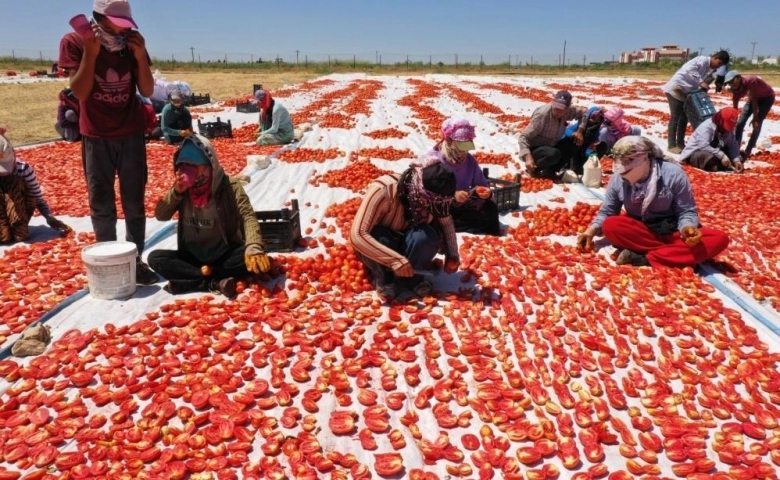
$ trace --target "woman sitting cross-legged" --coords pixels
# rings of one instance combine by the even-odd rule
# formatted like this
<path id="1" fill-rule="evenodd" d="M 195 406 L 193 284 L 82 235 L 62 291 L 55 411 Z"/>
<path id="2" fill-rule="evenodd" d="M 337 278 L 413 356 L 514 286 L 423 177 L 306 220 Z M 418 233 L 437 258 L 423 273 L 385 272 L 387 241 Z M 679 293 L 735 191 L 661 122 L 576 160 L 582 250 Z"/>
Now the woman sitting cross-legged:
<path id="1" fill-rule="evenodd" d="M 622 250 L 617 259 L 618 265 L 684 267 L 698 264 L 714 257 L 727 247 L 730 238 L 723 232 L 700 226 L 699 219 L 690 181 L 680 166 L 663 160 L 663 153 L 660 148 L 647 138 L 635 136 L 621 138 L 612 149 L 615 160 L 614 173 L 607 186 L 605 199 L 597 216 L 585 232 L 578 236 L 577 242 L 580 247 L 590 249 L 595 235 L 602 234 L 617 248 Z M 620 214 L 624 206 L 627 215 Z"/>
<path id="2" fill-rule="evenodd" d="M 169 281 L 166 289 L 173 294 L 197 291 L 218 291 L 230 299 L 236 294 L 236 277 L 246 277 L 249 272 L 256 273 L 267 272 L 270 268 L 270 260 L 264 251 L 258 222 L 249 199 L 239 181 L 228 176 L 219 164 L 215 150 L 206 138 L 193 133 L 184 139 L 174 155 L 175 182 L 165 197 L 158 202 L 155 211 L 155 217 L 163 222 L 171 219 L 174 213 L 178 213 L 178 250 L 155 250 L 148 255 L 148 263 L 158 273 Z"/>

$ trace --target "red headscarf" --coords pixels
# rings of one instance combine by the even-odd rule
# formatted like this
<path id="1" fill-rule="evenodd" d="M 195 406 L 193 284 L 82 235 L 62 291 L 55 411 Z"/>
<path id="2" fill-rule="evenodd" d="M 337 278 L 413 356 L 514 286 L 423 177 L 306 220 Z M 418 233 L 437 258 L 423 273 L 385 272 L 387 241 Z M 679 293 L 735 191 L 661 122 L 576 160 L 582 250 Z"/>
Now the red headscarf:
<path id="1" fill-rule="evenodd" d="M 733 132 L 735 129 L 739 114 L 738 109 L 731 107 L 726 107 L 717 112 L 712 118 L 714 124 L 715 124 L 719 132 Z"/>

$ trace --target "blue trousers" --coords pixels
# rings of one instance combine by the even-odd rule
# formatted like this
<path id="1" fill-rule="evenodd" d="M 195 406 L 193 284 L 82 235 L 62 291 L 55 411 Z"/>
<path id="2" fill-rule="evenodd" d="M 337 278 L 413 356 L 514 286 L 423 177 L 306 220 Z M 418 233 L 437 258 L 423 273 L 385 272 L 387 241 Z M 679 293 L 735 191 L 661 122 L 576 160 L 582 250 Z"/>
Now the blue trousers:
<path id="1" fill-rule="evenodd" d="M 770 97 L 760 98 L 756 100 L 758 104 L 758 115 L 759 129 L 753 129 L 744 152 L 749 156 L 756 144 L 761 131 L 761 126 L 772 107 L 775 100 L 774 96 Z M 735 133 L 736 140 L 741 145 L 744 129 L 749 119 L 752 115 L 752 101 L 748 100 L 745 104 L 738 120 Z"/>
<path id="2" fill-rule="evenodd" d="M 375 226 L 371 231 L 371 236 L 383 245 L 406 257 L 415 270 L 424 270 L 430 268 L 431 262 L 438 252 L 440 241 L 440 235 L 432 225 L 428 224 L 402 232 L 397 232 L 382 226 Z M 365 256 L 359 255 L 361 260 L 371 272 L 376 283 L 387 284 L 397 282 L 411 288 L 423 280 L 423 275 L 417 274 L 410 278 L 397 279 L 392 270 Z"/>

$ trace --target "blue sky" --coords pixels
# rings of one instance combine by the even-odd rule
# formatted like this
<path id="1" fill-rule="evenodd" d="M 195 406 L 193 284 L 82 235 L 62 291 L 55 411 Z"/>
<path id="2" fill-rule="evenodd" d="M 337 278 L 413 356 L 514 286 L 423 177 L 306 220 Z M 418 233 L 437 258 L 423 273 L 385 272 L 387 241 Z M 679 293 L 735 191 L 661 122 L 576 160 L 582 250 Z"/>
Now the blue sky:
<path id="1" fill-rule="evenodd" d="M 737 55 L 751 56 L 751 42 L 756 42 L 755 55 L 780 55 L 780 36 L 777 32 L 777 22 L 780 17 L 780 0 L 751 0 L 745 3 L 721 0 L 579 1 L 493 1 L 365 0 L 289 1 L 205 0 L 131 0 L 134 15 L 152 56 L 190 60 L 193 52 L 203 60 L 227 57 L 231 60 L 270 59 L 279 56 L 294 62 L 297 49 L 300 62 L 306 58 L 326 61 L 328 55 L 342 60 L 361 59 L 373 61 L 381 54 L 383 63 L 404 61 L 408 53 L 411 60 L 453 62 L 456 53 L 460 62 L 478 62 L 480 53 L 488 63 L 508 60 L 524 62 L 556 63 L 567 39 L 567 57 L 571 63 L 610 60 L 624 51 L 670 43 L 709 53 L 724 46 Z M 70 29 L 67 22 L 74 14 L 91 12 L 91 0 L 0 0 L 4 19 L 0 34 L 0 56 L 10 55 L 56 57 L 60 37 Z"/>

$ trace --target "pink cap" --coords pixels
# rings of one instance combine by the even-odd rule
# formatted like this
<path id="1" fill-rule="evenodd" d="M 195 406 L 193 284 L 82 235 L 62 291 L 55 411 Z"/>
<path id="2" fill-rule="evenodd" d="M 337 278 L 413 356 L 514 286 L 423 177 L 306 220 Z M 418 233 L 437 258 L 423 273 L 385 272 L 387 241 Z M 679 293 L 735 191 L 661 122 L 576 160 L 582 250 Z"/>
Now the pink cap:
<path id="1" fill-rule="evenodd" d="M 469 123 L 468 120 L 460 118 L 448 118 L 442 125 L 442 134 L 443 138 L 450 138 L 456 141 L 472 141 L 475 137 L 475 127 Z"/>
<path id="2" fill-rule="evenodd" d="M 104 15 L 115 25 L 120 28 L 138 28 L 137 24 L 133 20 L 130 6 L 128 0 L 94 0 L 93 9 L 94 12 Z"/>

